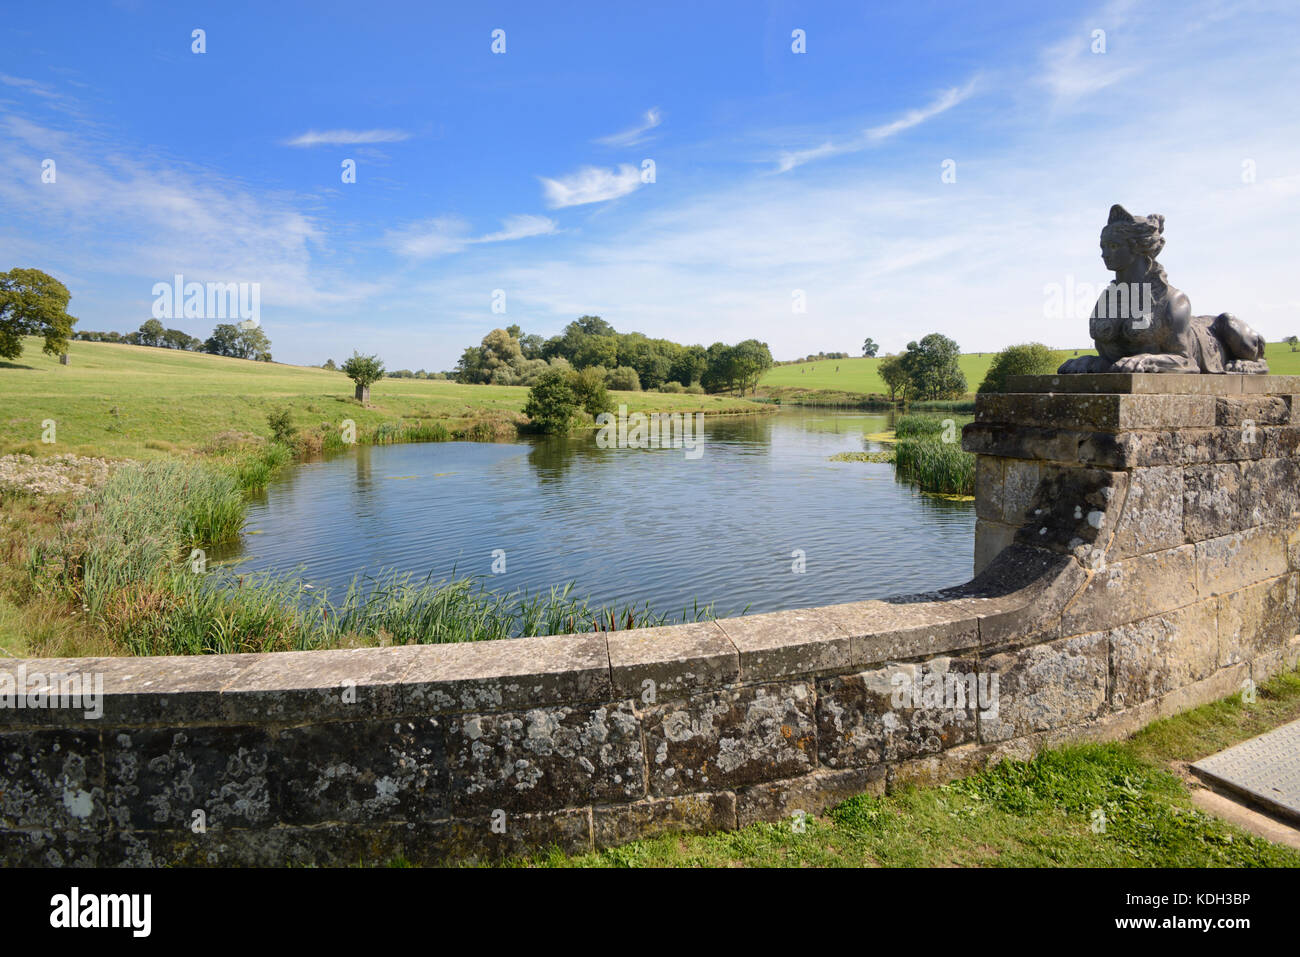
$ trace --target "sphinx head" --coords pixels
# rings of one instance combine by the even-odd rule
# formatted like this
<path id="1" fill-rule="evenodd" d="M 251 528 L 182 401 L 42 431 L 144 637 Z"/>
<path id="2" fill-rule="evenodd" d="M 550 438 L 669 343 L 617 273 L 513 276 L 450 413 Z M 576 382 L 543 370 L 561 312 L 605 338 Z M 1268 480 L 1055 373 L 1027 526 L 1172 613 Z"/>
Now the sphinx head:
<path id="1" fill-rule="evenodd" d="M 1139 258 L 1144 258 L 1149 263 L 1155 259 L 1164 246 L 1163 229 L 1164 217 L 1158 214 L 1142 217 L 1135 217 L 1117 203 L 1111 207 L 1108 222 L 1102 231 L 1100 241 L 1103 260 L 1108 270 L 1118 272 L 1126 268 Z"/>

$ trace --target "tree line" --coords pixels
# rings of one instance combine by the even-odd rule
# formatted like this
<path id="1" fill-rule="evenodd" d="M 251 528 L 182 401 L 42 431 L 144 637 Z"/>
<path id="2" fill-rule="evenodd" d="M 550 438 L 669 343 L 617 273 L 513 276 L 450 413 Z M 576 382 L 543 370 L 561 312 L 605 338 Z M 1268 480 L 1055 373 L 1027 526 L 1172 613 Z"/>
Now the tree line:
<path id="1" fill-rule="evenodd" d="M 685 345 L 635 332 L 620 333 L 601 317 L 585 315 L 569 323 L 560 334 L 549 338 L 523 332 L 518 324 L 490 331 L 477 346 L 466 347 L 453 374 L 457 381 L 467 384 L 534 385 L 547 370 L 595 370 L 609 389 L 629 391 L 647 390 L 721 392 L 755 390 L 760 376 L 774 365 L 768 345 L 752 338 L 733 345 L 717 342 L 710 346 Z"/>
<path id="2" fill-rule="evenodd" d="M 84 341 L 106 342 L 166 348 L 267 362 L 272 361 L 269 338 L 259 326 L 246 326 L 228 323 L 218 324 L 205 341 L 179 330 L 165 328 L 158 319 L 149 319 L 137 331 L 124 334 L 113 331 L 102 332 L 85 330 L 74 333 L 71 338 Z"/>

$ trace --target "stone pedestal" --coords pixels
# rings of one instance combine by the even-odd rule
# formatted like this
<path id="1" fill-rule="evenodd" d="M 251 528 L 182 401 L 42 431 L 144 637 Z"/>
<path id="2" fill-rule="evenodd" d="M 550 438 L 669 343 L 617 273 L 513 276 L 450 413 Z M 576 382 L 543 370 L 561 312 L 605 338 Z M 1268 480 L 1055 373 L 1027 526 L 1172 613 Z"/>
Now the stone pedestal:
<path id="1" fill-rule="evenodd" d="M 1274 575 L 1287 571 L 1287 547 L 1296 559 L 1296 514 L 1300 504 L 1300 376 L 1101 374 L 1010 377 L 1007 393 L 978 396 L 975 422 L 965 428 L 962 447 L 977 454 L 975 573 L 979 573 L 1004 548 L 1016 541 L 1071 551 L 1092 569 L 1165 553 L 1172 559 L 1183 549 L 1236 535 L 1272 544 L 1266 560 Z M 1205 567 L 1206 587 L 1224 585 Z"/>

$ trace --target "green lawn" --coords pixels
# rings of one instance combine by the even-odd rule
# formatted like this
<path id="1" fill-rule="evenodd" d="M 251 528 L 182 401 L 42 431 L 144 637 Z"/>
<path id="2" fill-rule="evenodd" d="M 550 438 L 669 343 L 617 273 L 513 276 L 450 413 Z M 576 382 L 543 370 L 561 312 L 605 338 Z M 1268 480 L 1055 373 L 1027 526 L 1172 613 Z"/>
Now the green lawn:
<path id="1" fill-rule="evenodd" d="M 881 358 L 859 358 L 827 360 L 773 367 L 760 381 L 760 388 L 767 389 L 797 388 L 867 394 L 889 394 L 877 371 Z M 1266 355 L 1274 374 L 1300 374 L 1300 352 L 1293 352 L 1285 343 L 1272 343 L 1267 346 Z M 969 390 L 973 393 L 982 381 L 996 353 L 987 352 L 980 354 L 962 354 L 958 362 L 966 378 Z M 1075 355 L 1075 350 L 1058 351 L 1062 361 Z M 1095 354 L 1093 349 L 1079 348 L 1078 355 Z"/>
<path id="2" fill-rule="evenodd" d="M 1030 762 L 1012 761 L 940 787 L 906 787 L 884 797 L 861 796 L 850 799 L 820 818 L 753 825 L 730 832 L 707 835 L 668 835 L 576 857 L 555 853 L 512 864 L 555 867 L 873 867 L 877 866 L 1166 867 L 1300 867 L 1300 852 L 1266 841 L 1196 809 L 1180 766 L 1300 717 L 1300 672 L 1289 672 L 1261 685 L 1255 703 L 1242 703 L 1240 694 L 1151 725 L 1124 742 L 1051 749 Z"/>
<path id="3" fill-rule="evenodd" d="M 294 425 L 305 429 L 352 419 L 361 430 L 400 420 L 440 422 L 452 426 L 489 414 L 519 414 L 527 400 L 527 387 L 467 385 L 437 380 L 385 379 L 372 386 L 370 408 L 362 408 L 353 397 L 353 383 L 341 373 L 314 368 L 242 360 L 149 347 L 73 341 L 69 367 L 42 353 L 40 339 L 26 338 L 23 356 L 0 365 L 0 453 L 23 451 L 32 454 L 68 453 L 143 458 L 202 445 L 218 433 L 228 429 L 269 436 L 266 414 L 277 405 L 289 406 Z M 731 397 L 678 394 L 613 392 L 614 401 L 627 403 L 631 411 L 702 411 L 708 413 L 767 411 L 763 406 Z M 41 444 L 43 420 L 56 421 L 56 444 Z"/>

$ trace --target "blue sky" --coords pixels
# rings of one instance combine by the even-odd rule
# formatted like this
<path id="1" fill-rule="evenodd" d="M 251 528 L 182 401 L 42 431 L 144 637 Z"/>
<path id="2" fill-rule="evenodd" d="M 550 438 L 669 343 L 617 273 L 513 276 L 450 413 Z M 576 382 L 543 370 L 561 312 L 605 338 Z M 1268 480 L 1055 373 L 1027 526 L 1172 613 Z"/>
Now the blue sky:
<path id="1" fill-rule="evenodd" d="M 391 368 L 447 369 L 491 328 L 512 323 L 548 336 L 582 313 L 600 314 L 617 328 L 694 343 L 762 338 L 781 359 L 821 350 L 855 352 L 868 334 L 892 351 L 928 331 L 942 331 L 973 352 L 1033 339 L 1062 347 L 1087 343 L 1085 318 L 1048 318 L 1045 287 L 1105 283 L 1096 241 L 1110 203 L 1167 215 L 1165 267 L 1199 313 L 1235 312 L 1274 340 L 1300 332 L 1300 296 L 1293 280 L 1300 192 L 1300 11 L 1294 3 L 908 4 L 818 3 L 563 4 L 561 14 L 541 4 L 139 3 L 22 4 L 6 13 L 0 87 L 0 267 L 37 266 L 65 281 L 82 328 L 131 330 L 150 316 L 153 285 L 181 272 L 188 281 L 261 283 L 261 321 L 279 361 L 314 363 L 377 351 Z M 206 337 L 214 321 L 178 319 L 167 324 Z M 792 30 L 805 30 L 807 53 L 792 52 Z M 56 161 L 56 182 L 41 182 L 42 160 Z M 505 30 L 506 53 L 491 52 L 493 29 Z M 205 30 L 206 53 L 192 53 L 192 30 Z M 343 160 L 356 161 L 356 183 L 341 182 Z M 491 311 L 496 289 L 505 290 L 505 315 Z M 803 290 L 807 312 L 792 311 L 794 290 Z M 642 182 L 643 161 L 654 161 L 654 183 Z"/>

